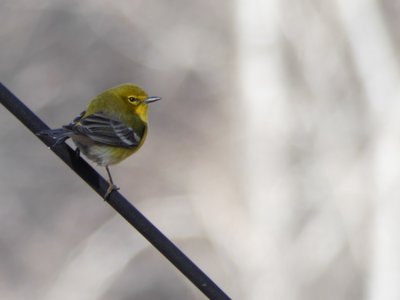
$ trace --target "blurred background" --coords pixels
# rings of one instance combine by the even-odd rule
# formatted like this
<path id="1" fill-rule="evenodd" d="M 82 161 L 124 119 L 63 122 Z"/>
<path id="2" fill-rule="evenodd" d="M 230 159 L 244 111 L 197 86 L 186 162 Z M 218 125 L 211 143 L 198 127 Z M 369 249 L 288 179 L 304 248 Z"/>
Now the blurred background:
<path id="1" fill-rule="evenodd" d="M 52 128 L 65 124 L 83 110 L 90 99 L 105 89 L 124 82 L 135 82 L 164 100 L 151 106 L 149 135 L 144 147 L 135 155 L 111 169 L 115 181 L 124 195 L 170 238 L 234 299 L 278 299 L 282 300 L 343 299 L 400 300 L 400 67 L 400 2 L 393 0 L 327 0 L 145 1 L 141 0 L 109 1 L 67 1 L 63 0 L 19 1 L 3 0 L 0 5 L 1 81 Z M 125 299 L 205 299 L 202 294 L 4 108 L 0 108 L 0 298 L 12 300 L 27 299 L 83 299 L 88 300 Z M 104 168 L 96 168 L 105 176 Z"/>

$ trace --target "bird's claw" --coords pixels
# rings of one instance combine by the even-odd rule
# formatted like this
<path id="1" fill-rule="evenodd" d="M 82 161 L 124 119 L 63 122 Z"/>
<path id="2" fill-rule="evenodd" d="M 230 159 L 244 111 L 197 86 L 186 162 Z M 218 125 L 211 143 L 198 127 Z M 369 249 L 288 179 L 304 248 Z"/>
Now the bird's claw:
<path id="1" fill-rule="evenodd" d="M 104 194 L 104 199 L 107 200 L 108 200 L 108 198 L 113 191 L 116 191 L 120 189 L 120 188 L 115 185 L 110 183 L 105 195 Z"/>
<path id="2" fill-rule="evenodd" d="M 80 156 L 80 150 L 81 149 L 77 148 L 75 150 L 75 157 L 77 160 Z"/>

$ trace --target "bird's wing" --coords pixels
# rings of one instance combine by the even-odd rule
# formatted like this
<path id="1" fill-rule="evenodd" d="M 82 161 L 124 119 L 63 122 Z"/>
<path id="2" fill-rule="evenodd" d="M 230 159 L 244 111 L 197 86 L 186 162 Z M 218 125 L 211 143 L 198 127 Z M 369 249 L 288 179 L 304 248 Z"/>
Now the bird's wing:
<path id="1" fill-rule="evenodd" d="M 86 117 L 78 116 L 71 124 L 66 126 L 70 128 L 74 133 L 88 137 L 94 141 L 113 146 L 125 147 L 129 148 L 138 146 L 140 142 L 141 138 L 133 129 L 122 122 L 102 113 L 96 113 Z"/>

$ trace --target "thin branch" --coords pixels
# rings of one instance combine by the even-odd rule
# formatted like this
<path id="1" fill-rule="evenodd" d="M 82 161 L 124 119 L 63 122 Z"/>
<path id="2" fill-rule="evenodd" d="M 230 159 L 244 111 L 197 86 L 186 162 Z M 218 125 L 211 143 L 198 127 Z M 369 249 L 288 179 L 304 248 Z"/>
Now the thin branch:
<path id="1" fill-rule="evenodd" d="M 115 191 L 110 195 L 106 201 L 123 217 L 134 227 L 156 248 L 182 273 L 200 290 L 210 299 L 230 299 L 226 293 L 221 289 L 174 244 L 162 233 L 125 198 L 119 192 Z M 50 149 L 62 160 L 91 187 L 98 194 L 102 197 L 106 193 L 108 186 L 107 181 L 101 176 L 84 160 L 76 155 L 74 150 L 66 144 L 63 143 Z M 20 121 L 34 134 L 42 130 L 48 129 L 48 126 L 40 119 L 0 82 L 0 102 Z M 46 137 L 38 136 L 39 139 L 49 147 L 53 144 L 52 140 Z"/>

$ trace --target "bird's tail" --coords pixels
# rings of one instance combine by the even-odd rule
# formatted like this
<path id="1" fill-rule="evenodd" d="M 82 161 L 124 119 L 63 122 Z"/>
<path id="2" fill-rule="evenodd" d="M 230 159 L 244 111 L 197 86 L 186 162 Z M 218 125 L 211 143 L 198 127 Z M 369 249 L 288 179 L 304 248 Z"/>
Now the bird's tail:
<path id="1" fill-rule="evenodd" d="M 51 129 L 43 130 L 37 133 L 36 134 L 36 135 L 41 136 L 47 136 L 54 140 L 54 144 L 51 147 L 55 146 L 63 142 L 67 139 L 72 135 L 72 131 L 68 129 L 64 128 L 59 128 L 55 129 Z"/>

